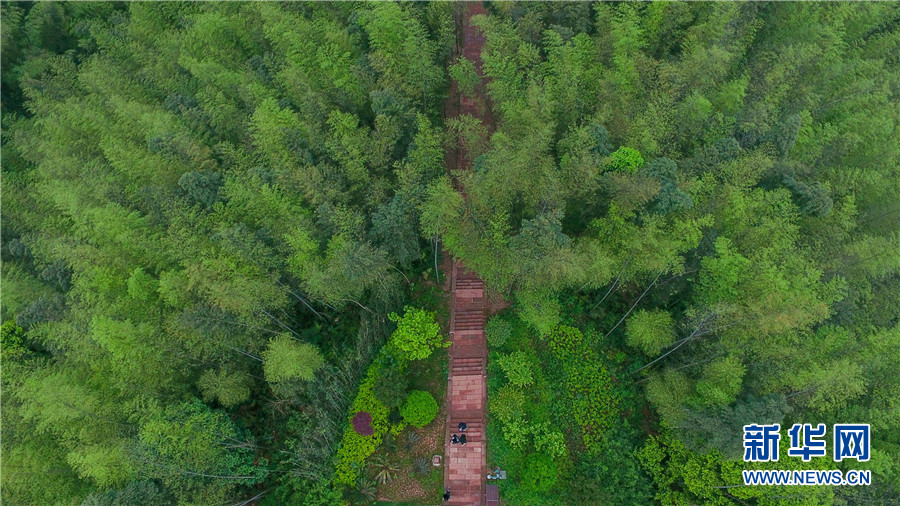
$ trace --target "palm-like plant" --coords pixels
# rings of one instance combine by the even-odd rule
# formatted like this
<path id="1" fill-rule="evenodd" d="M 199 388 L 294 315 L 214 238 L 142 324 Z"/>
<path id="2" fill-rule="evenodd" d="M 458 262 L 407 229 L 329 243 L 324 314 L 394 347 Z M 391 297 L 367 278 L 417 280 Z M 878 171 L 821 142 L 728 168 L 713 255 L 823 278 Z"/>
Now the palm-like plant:
<path id="1" fill-rule="evenodd" d="M 399 468 L 388 460 L 385 456 L 379 455 L 374 458 L 372 462 L 375 472 L 374 476 L 376 481 L 381 484 L 385 484 L 390 482 L 397 477 L 397 475 Z"/>
<path id="2" fill-rule="evenodd" d="M 405 447 L 407 451 L 411 451 L 417 442 L 421 439 L 418 433 L 414 431 L 407 432 L 406 443 Z"/>
<path id="3" fill-rule="evenodd" d="M 416 473 L 421 474 L 426 474 L 430 471 L 431 465 L 428 459 L 423 457 L 419 457 L 414 460 L 413 468 Z"/>
<path id="4" fill-rule="evenodd" d="M 374 480 L 366 476 L 358 476 L 356 483 L 356 491 L 362 503 L 370 503 L 374 502 L 377 496 L 377 485 Z"/>

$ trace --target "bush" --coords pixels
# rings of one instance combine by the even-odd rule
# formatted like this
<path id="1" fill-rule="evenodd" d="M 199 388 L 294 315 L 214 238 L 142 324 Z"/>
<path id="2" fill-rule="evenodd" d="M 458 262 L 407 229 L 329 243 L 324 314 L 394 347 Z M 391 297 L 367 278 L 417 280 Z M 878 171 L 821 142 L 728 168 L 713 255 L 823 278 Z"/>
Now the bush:
<path id="1" fill-rule="evenodd" d="M 527 354 L 521 351 L 517 351 L 501 357 L 498 361 L 499 365 L 503 369 L 511 383 L 517 386 L 526 386 L 533 383 L 533 373 L 534 365 L 530 358 Z"/>
<path id="2" fill-rule="evenodd" d="M 431 422 L 437 414 L 439 407 L 433 396 L 429 393 L 424 391 L 413 390 L 407 398 L 405 403 L 400 409 L 400 413 L 408 423 L 418 428 L 422 428 Z"/>
<path id="3" fill-rule="evenodd" d="M 512 329 L 510 323 L 505 319 L 498 316 L 490 319 L 487 324 L 485 329 L 487 340 L 490 346 L 495 347 L 503 346 L 511 335 Z"/>
<path id="4" fill-rule="evenodd" d="M 384 366 L 382 360 L 376 360 L 367 371 L 366 377 L 361 384 L 358 393 L 351 406 L 347 421 L 351 423 L 345 430 L 337 453 L 334 483 L 341 485 L 351 485 L 355 483 L 360 474 L 360 470 L 367 458 L 375 452 L 389 428 L 388 419 L 389 409 L 375 398 L 373 391 L 374 385 Z M 372 435 L 368 436 L 358 434 L 352 425 L 353 417 L 360 412 L 370 413 L 372 420 L 371 424 L 373 431 Z"/>
<path id="5" fill-rule="evenodd" d="M 402 317 L 393 312 L 388 315 L 389 319 L 397 323 L 397 328 L 390 337 L 390 345 L 393 350 L 399 352 L 397 355 L 404 359 L 415 360 L 429 358 L 434 348 L 449 346 L 450 342 L 445 342 L 440 333 L 440 328 L 435 319 L 435 313 L 407 306 Z"/>
<path id="6" fill-rule="evenodd" d="M 513 385 L 506 385 L 501 388 L 493 395 L 489 397 L 488 406 L 490 413 L 503 423 L 508 423 L 522 417 L 525 400 L 525 396 L 523 392 Z"/>
<path id="7" fill-rule="evenodd" d="M 551 351 L 558 356 L 562 356 L 574 353 L 578 350 L 582 343 L 584 337 L 582 332 L 577 328 L 561 325 L 548 335 L 547 344 Z"/>
<path id="8" fill-rule="evenodd" d="M 550 490 L 557 483 L 559 471 L 557 465 L 547 456 L 542 454 L 534 453 L 527 457 L 523 478 L 523 484 L 527 489 L 538 492 L 544 492 Z"/>
<path id="9" fill-rule="evenodd" d="M 374 434 L 374 430 L 372 426 L 372 414 L 362 411 L 355 414 L 351 420 L 351 425 L 358 435 L 369 436 Z"/>
<path id="10" fill-rule="evenodd" d="M 602 364 L 602 360 L 596 353 L 590 352 L 570 361 L 567 367 L 566 385 L 569 399 L 571 400 L 573 417 L 581 429 L 583 441 L 588 452 L 593 454 L 600 450 L 604 431 L 610 427 L 618 409 L 618 397 L 613 390 L 612 383 L 608 370 Z"/>
<path id="11" fill-rule="evenodd" d="M 406 372 L 405 367 L 390 367 L 383 370 L 375 384 L 374 389 L 374 394 L 378 400 L 390 408 L 396 408 L 400 406 L 407 395 L 408 379 Z"/>

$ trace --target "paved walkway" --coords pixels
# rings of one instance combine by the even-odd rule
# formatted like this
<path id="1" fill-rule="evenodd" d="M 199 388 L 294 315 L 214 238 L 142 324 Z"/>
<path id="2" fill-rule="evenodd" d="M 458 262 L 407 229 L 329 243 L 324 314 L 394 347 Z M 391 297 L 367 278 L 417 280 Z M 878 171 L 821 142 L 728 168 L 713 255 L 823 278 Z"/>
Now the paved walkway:
<path id="1" fill-rule="evenodd" d="M 449 402 L 445 455 L 445 487 L 450 489 L 451 497 L 449 504 L 472 505 L 484 503 L 484 482 L 486 470 L 486 444 L 484 434 L 486 394 L 485 368 L 487 352 L 484 331 L 484 283 L 472 273 L 465 270 L 460 263 L 454 262 L 452 280 L 450 369 L 448 384 Z M 462 421 L 469 426 L 464 433 L 468 439 L 466 445 L 449 443 L 452 433 L 459 435 L 458 425 Z"/>
<path id="2" fill-rule="evenodd" d="M 484 331 L 485 323 L 484 284 L 475 274 L 465 269 L 457 260 L 453 265 L 451 276 L 450 365 L 448 384 L 448 418 L 445 448 L 444 482 L 451 495 L 448 505 L 483 505 L 485 501 L 486 455 L 485 427 L 486 387 L 486 365 L 487 349 Z M 469 23 L 472 15 L 487 13 L 481 3 L 471 3 L 466 6 L 457 52 L 473 62 L 481 75 L 481 50 L 484 43 L 483 34 Z M 459 113 L 487 120 L 487 105 L 480 92 L 477 97 L 459 97 Z M 451 435 L 458 432 L 459 421 L 468 424 L 466 445 L 450 444 Z M 455 165 L 458 169 L 469 167 L 464 150 L 459 149 Z"/>

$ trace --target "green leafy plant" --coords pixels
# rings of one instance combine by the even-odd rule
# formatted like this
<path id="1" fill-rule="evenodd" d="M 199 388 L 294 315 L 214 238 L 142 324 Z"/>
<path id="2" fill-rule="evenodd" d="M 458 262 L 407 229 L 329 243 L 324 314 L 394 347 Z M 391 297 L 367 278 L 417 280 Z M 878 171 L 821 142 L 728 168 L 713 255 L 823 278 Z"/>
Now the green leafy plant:
<path id="1" fill-rule="evenodd" d="M 390 337 L 390 345 L 403 359 L 416 360 L 428 358 L 435 348 L 447 347 L 451 344 L 445 341 L 440 334 L 440 328 L 435 319 L 435 313 L 428 311 L 407 306 L 402 317 L 393 312 L 388 315 L 389 319 L 397 323 L 397 328 Z"/>
<path id="2" fill-rule="evenodd" d="M 534 380 L 534 363 L 530 357 L 524 352 L 520 351 L 515 351 L 499 358 L 498 362 L 500 366 L 506 374 L 509 381 L 514 385 L 522 387 L 532 384 Z"/>
<path id="3" fill-rule="evenodd" d="M 420 441 L 421 437 L 417 432 L 411 430 L 407 433 L 405 447 L 407 451 L 411 451 L 416 444 Z"/>
<path id="4" fill-rule="evenodd" d="M 578 328 L 562 325 L 560 325 L 546 337 L 546 342 L 551 351 L 558 356 L 564 356 L 570 354 L 575 353 L 582 344 L 584 337 L 582 332 Z"/>
<path id="5" fill-rule="evenodd" d="M 432 395 L 426 391 L 413 390 L 407 398 L 404 404 L 400 409 L 400 413 L 407 422 L 415 427 L 422 428 L 431 422 L 437 413 L 439 408 L 437 403 Z"/>
<path id="6" fill-rule="evenodd" d="M 503 423 L 508 423 L 513 420 L 520 418 L 523 414 L 523 409 L 525 402 L 525 396 L 521 389 L 513 385 L 509 384 L 503 386 L 494 394 L 488 397 L 488 408 L 490 413 Z"/>
<path id="7" fill-rule="evenodd" d="M 366 476 L 359 476 L 355 483 L 355 491 L 363 502 L 370 503 L 374 502 L 377 497 L 377 482 L 373 479 Z"/>
<path id="8" fill-rule="evenodd" d="M 503 346 L 511 335 L 512 329 L 511 324 L 504 318 L 499 316 L 495 316 L 488 321 L 485 328 L 486 337 L 490 346 L 495 347 L 499 347 Z"/>
<path id="9" fill-rule="evenodd" d="M 356 482 L 359 475 L 359 471 L 366 459 L 373 454 L 382 441 L 389 428 L 388 417 L 389 409 L 382 403 L 375 398 L 373 391 L 374 385 L 383 366 L 383 358 L 378 358 L 371 364 L 355 398 L 346 421 L 350 422 L 357 413 L 366 412 L 371 415 L 372 435 L 360 435 L 350 423 L 345 430 L 337 453 L 334 480 L 337 485 L 350 485 Z"/>
<path id="10" fill-rule="evenodd" d="M 460 57 L 456 62 L 449 67 L 450 76 L 457 81 L 460 92 L 465 95 L 472 96 L 480 83 L 481 79 L 476 70 L 474 63 L 464 57 Z"/>
<path id="11" fill-rule="evenodd" d="M 551 489 L 557 483 L 558 479 L 559 470 L 557 465 L 549 456 L 538 453 L 528 455 L 522 480 L 525 487 L 531 490 L 539 492 L 545 492 Z"/>
<path id="12" fill-rule="evenodd" d="M 381 484 L 389 483 L 395 479 L 399 471 L 399 468 L 385 456 L 381 455 L 375 457 L 371 463 L 374 470 L 374 477 L 377 482 Z"/>
<path id="13" fill-rule="evenodd" d="M 431 470 L 432 466 L 430 460 L 424 457 L 418 457 L 414 459 L 413 465 L 413 469 L 415 473 L 420 474 L 428 474 Z"/>

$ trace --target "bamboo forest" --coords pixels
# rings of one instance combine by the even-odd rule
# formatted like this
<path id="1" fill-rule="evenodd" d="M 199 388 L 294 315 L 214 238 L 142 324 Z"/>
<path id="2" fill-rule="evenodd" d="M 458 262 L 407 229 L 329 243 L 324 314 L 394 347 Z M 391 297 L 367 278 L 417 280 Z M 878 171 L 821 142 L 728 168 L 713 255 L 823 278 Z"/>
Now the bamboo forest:
<path id="1" fill-rule="evenodd" d="M 22 2 L 2 1 L 2 303 L 0 499 L 8 505 L 260 505 L 900 505 L 900 2 Z"/>

